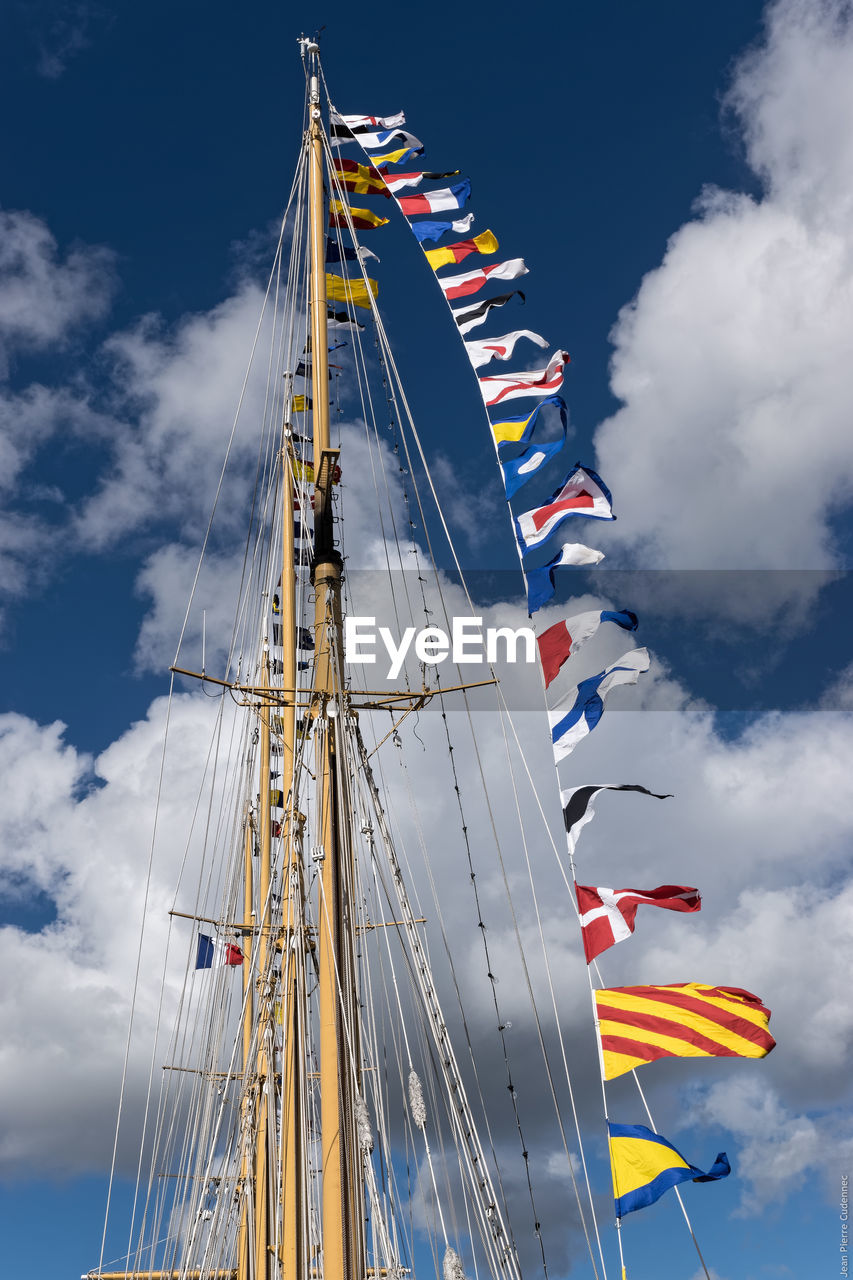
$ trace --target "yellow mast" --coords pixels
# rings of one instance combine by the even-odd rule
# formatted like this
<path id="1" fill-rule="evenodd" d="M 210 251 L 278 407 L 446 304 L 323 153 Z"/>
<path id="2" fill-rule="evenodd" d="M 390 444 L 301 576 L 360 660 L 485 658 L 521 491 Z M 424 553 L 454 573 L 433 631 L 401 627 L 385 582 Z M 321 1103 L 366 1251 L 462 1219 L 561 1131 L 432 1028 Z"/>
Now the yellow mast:
<path id="1" fill-rule="evenodd" d="M 295 777 L 296 707 L 282 707 L 282 786 L 285 802 L 283 833 L 288 854 L 283 893 L 282 950 L 280 996 L 284 1036 L 281 1089 L 281 1270 L 286 1279 L 306 1276 L 306 1252 L 303 1228 L 304 1214 L 302 1107 L 303 1054 L 304 1044 L 302 1019 L 304 940 L 302 929 L 301 816 L 297 813 L 294 789 Z M 281 453 L 282 513 L 282 571 L 281 575 L 282 687 L 296 692 L 294 522 L 292 446 L 287 423 Z"/>
<path id="2" fill-rule="evenodd" d="M 320 115 L 317 46 L 309 42 L 307 49 L 310 57 L 309 190 L 311 356 L 315 485 L 315 553 L 311 579 L 315 590 L 315 717 L 321 878 L 318 929 L 322 1183 L 322 1243 L 324 1280 L 362 1280 L 363 1261 L 362 1238 L 363 1194 L 361 1169 L 355 1131 L 355 1081 L 351 1057 L 356 1045 L 351 1018 L 343 1012 L 354 1007 L 350 991 L 342 999 L 341 984 L 349 983 L 352 972 L 351 940 L 343 933 L 344 889 L 352 880 L 345 865 L 346 847 L 340 836 L 337 724 L 340 713 L 343 663 L 341 616 L 342 557 L 334 547 L 332 516 L 332 476 L 336 453 L 330 449 L 328 385 L 328 356 L 322 127 Z"/>

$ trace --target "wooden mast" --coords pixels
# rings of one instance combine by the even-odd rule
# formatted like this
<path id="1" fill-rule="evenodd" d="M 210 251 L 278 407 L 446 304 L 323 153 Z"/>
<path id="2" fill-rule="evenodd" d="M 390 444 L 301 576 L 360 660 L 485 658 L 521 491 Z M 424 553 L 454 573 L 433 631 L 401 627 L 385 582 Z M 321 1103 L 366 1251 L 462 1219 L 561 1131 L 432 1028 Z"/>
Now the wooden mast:
<path id="1" fill-rule="evenodd" d="M 357 1043 L 348 1013 L 354 1002 L 340 990 L 352 973 L 351 941 L 344 932 L 346 887 L 353 882 L 344 859 L 350 855 L 340 830 L 340 797 L 337 781 L 343 662 L 341 611 L 342 558 L 333 545 L 332 481 L 337 452 L 330 449 L 327 310 L 325 263 L 326 234 L 323 173 L 323 136 L 319 102 L 318 47 L 312 41 L 307 48 L 310 57 L 309 140 L 310 313 L 315 487 L 315 552 L 311 577 L 315 592 L 315 697 L 314 704 L 319 826 L 315 856 L 321 864 L 318 930 L 322 1184 L 322 1240 L 324 1280 L 362 1280 L 363 1180 L 355 1131 L 355 1080 L 352 1060 Z"/>

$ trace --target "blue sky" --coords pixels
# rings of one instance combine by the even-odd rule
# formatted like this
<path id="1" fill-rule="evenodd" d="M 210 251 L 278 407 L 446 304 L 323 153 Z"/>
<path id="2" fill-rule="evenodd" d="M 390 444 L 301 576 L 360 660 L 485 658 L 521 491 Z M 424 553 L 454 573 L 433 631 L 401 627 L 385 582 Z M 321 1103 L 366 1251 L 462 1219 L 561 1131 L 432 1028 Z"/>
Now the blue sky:
<path id="1" fill-rule="evenodd" d="M 323 64 L 335 102 L 344 112 L 405 112 L 435 168 L 460 168 L 473 179 L 476 229 L 494 228 L 504 257 L 525 256 L 527 305 L 510 320 L 548 335 L 573 355 L 566 385 L 577 455 L 598 465 L 613 490 L 619 525 L 602 535 L 609 566 L 633 573 L 617 589 L 643 615 L 643 639 L 665 664 L 653 735 L 660 762 L 680 741 L 684 760 L 711 761 L 707 783 L 725 803 L 739 783 L 759 800 L 741 819 L 757 866 L 750 884 L 722 865 L 706 872 L 745 901 L 766 886 L 779 911 L 762 916 L 744 963 L 783 941 L 792 903 L 809 899 L 802 930 L 833 939 L 849 893 L 850 805 L 833 787 L 851 741 L 848 556 L 853 465 L 849 428 L 850 237 L 853 40 L 846 4 L 722 2 L 496 7 L 463 12 L 359 11 L 351 7 L 40 3 L 8 5 L 0 16 L 0 96 L 7 127 L 1 136 L 0 373 L 4 516 L 0 537 L 5 756 L 10 787 L 55 798 L 59 824 L 30 862 L 17 807 L 0 832 L 0 935 L 47 979 L 49 957 L 87 951 L 85 923 L 54 937 L 76 869 L 55 850 L 68 814 L 69 858 L 85 858 L 85 839 L 109 844 L 84 805 L 110 813 L 109 792 L 157 719 L 146 720 L 176 635 L 169 563 L 197 547 L 211 493 L 211 464 L 175 447 L 167 409 L 206 334 L 230 351 L 243 329 L 297 154 L 303 87 L 295 37 L 323 25 Z M 825 1062 L 779 1043 L 768 1088 L 764 1128 L 749 1125 L 750 1092 L 695 1096 L 696 1130 L 663 1130 L 699 1165 L 721 1146 L 742 1154 L 742 1182 L 687 1189 L 706 1256 L 720 1280 L 833 1274 L 838 1254 L 834 1193 L 845 1104 L 844 1055 L 836 1044 Z M 520 592 L 503 501 L 469 368 L 412 239 L 400 221 L 381 233 L 381 301 L 409 394 L 433 455 L 443 457 L 467 567 L 503 572 L 486 598 Z M 15 1125 L 0 1172 L 7 1264 L 23 1263 L 34 1280 L 79 1274 L 98 1259 L 106 1143 L 80 1081 L 70 1084 L 55 1162 L 48 1142 L 23 1159 Z M 625 1227 L 637 1244 L 637 1273 L 691 1280 L 697 1263 L 671 1204 Z M 11 1044 L 0 1082 L 7 1112 L 21 1089 L 28 1048 L 14 1030 L 44 993 L 41 978 L 1 1005 Z M 227 403 L 189 438 L 218 461 L 239 383 Z M 783 1016 L 793 1029 L 819 959 L 802 956 L 802 989 Z M 689 1075 L 681 1073 L 668 1116 L 683 1126 Z M 128 503 L 129 451 L 144 473 L 138 504 Z M 33 1260 L 30 1236 L 50 1217 L 55 1238 Z M 804 790 L 794 818 L 770 784 Z M 62 1098 L 71 1037 L 50 1072 Z M 708 945 L 742 946 L 721 921 Z M 823 965 L 821 1009 L 836 999 Z"/>

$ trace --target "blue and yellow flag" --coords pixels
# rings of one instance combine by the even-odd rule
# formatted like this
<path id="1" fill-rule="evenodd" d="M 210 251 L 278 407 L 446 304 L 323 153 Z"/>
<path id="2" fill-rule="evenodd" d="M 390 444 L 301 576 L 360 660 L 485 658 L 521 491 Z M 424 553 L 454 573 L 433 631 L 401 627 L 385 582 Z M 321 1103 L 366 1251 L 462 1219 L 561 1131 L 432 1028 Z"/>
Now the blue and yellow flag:
<path id="1" fill-rule="evenodd" d="M 496 444 L 499 449 L 505 445 L 528 444 L 533 437 L 540 410 L 547 406 L 558 407 L 565 441 L 568 423 L 568 409 L 561 396 L 553 395 L 545 398 L 530 412 L 490 423 Z M 513 295 L 506 295 L 507 299 Z"/>
<path id="2" fill-rule="evenodd" d="M 729 1175 L 731 1169 L 725 1153 L 719 1153 L 714 1163 L 707 1172 L 689 1164 L 679 1152 L 664 1138 L 642 1125 L 623 1125 L 610 1123 L 608 1127 L 616 1216 L 620 1218 L 627 1213 L 652 1204 L 668 1189 L 684 1181 L 707 1182 L 721 1179 Z"/>

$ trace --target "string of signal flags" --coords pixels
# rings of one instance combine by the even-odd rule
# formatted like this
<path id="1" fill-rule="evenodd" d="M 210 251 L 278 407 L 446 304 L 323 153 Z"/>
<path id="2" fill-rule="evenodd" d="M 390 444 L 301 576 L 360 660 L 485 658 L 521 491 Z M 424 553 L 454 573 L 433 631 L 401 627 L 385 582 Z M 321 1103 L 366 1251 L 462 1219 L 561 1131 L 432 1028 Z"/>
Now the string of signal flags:
<path id="1" fill-rule="evenodd" d="M 569 412 L 561 393 L 570 355 L 558 347 L 540 369 L 493 373 L 493 361 L 510 361 L 520 343 L 548 349 L 547 339 L 525 327 L 491 338 L 467 337 L 514 299 L 527 300 L 519 288 L 478 298 L 491 283 L 516 281 L 529 272 L 522 257 L 490 263 L 500 241 L 491 229 L 469 237 L 474 215 L 463 211 L 471 196 L 471 182 L 456 170 L 398 170 L 424 153 L 423 143 L 404 128 L 406 116 L 345 115 L 332 111 L 330 127 L 335 185 L 348 192 L 393 199 L 408 223 L 443 294 L 478 382 L 505 491 L 531 618 L 555 596 L 558 570 L 599 565 L 604 553 L 577 541 L 551 542 L 574 519 L 614 521 L 612 495 L 600 475 L 577 461 L 548 496 L 516 513 L 511 505 L 517 494 L 566 448 Z M 578 884 L 574 858 L 581 829 L 594 818 L 594 800 L 603 792 L 630 792 L 660 799 L 671 798 L 636 784 L 599 784 L 562 788 L 558 766 L 600 722 L 608 694 L 616 687 L 634 684 L 651 666 L 648 650 L 635 647 L 597 674 L 550 694 L 568 660 L 604 625 L 634 633 L 639 619 L 629 610 L 597 610 L 564 619 L 540 632 L 537 638 L 554 760 L 560 791 L 570 867 L 590 987 L 603 1083 L 664 1057 L 765 1057 L 776 1044 L 769 1032 L 770 1012 L 758 997 L 741 988 L 694 982 L 612 988 L 593 984 L 592 969 L 602 983 L 597 957 L 632 935 L 641 905 L 690 915 L 701 910 L 701 894 L 695 887 L 670 883 L 646 890 Z M 706 1171 L 689 1162 L 668 1140 L 644 1125 L 614 1124 L 606 1117 L 616 1219 L 650 1204 L 683 1181 L 712 1182 L 730 1175 L 727 1155 L 721 1152 Z M 328 300 L 368 309 L 378 293 L 378 283 L 327 275 Z M 330 229 L 375 230 L 388 223 L 387 217 L 331 201 Z M 364 260 L 369 251 L 330 240 L 327 261 Z M 503 405 L 518 398 L 536 402 L 518 415 L 507 414 Z M 340 156 L 341 147 L 360 144 L 367 164 Z M 355 323 L 347 313 L 336 313 L 333 322 Z M 431 190 L 421 183 L 459 179 Z M 535 563 L 540 551 L 551 551 L 544 563 Z M 465 270 L 438 275 L 465 262 Z"/>

